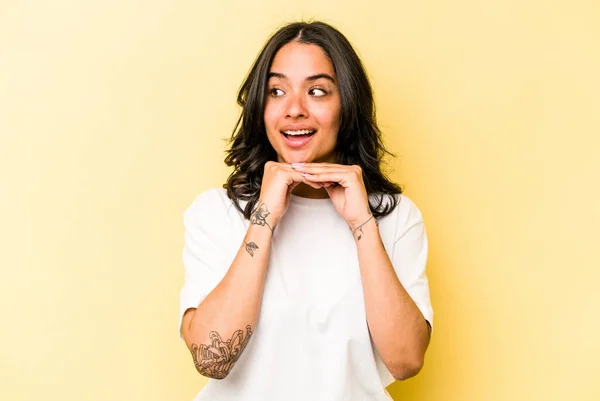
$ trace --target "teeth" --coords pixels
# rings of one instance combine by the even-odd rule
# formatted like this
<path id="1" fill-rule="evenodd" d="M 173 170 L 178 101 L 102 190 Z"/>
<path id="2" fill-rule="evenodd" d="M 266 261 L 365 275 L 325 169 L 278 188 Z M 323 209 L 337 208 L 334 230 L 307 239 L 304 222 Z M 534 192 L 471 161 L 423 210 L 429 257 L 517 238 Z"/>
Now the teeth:
<path id="1" fill-rule="evenodd" d="M 299 135 L 304 135 L 312 133 L 314 131 L 308 130 L 298 130 L 296 131 L 284 131 L 285 134 L 294 136 Z"/>

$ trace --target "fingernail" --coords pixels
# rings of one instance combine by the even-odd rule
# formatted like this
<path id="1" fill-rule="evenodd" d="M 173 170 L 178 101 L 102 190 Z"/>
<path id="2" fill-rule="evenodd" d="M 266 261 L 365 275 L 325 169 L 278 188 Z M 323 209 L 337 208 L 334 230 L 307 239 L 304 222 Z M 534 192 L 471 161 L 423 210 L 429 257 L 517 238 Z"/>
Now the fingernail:
<path id="1" fill-rule="evenodd" d="M 303 165 L 304 167 L 304 163 L 293 163 L 292 165 L 291 163 L 291 168 L 294 169 L 298 169 L 302 168 Z"/>

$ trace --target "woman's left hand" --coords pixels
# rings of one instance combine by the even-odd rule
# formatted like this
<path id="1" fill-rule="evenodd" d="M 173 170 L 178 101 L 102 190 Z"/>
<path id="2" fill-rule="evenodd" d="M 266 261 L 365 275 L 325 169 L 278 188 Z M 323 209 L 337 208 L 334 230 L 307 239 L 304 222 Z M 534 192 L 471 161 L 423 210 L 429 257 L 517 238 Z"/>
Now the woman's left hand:
<path id="1" fill-rule="evenodd" d="M 328 163 L 294 163 L 291 167 L 304 174 L 306 180 L 321 183 L 328 193 L 336 210 L 346 221 L 349 226 L 353 230 L 371 217 L 367 192 L 365 188 L 362 173 L 362 169 L 357 165 L 344 165 Z"/>

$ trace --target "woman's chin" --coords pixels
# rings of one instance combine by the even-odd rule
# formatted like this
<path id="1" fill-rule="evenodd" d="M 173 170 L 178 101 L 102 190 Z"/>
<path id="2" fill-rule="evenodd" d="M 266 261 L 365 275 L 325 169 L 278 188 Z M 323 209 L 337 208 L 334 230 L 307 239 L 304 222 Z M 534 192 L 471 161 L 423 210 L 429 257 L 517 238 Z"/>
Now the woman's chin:
<path id="1" fill-rule="evenodd" d="M 299 157 L 289 156 L 287 157 L 283 157 L 279 159 L 283 160 L 282 163 L 290 164 L 297 163 L 307 163 L 311 161 L 305 158 Z"/>

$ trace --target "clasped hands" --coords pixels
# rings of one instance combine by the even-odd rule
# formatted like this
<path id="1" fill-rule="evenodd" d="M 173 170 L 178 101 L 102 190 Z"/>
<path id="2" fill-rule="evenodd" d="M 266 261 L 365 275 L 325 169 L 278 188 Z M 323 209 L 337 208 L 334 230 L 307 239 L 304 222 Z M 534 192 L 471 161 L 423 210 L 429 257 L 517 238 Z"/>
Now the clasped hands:
<path id="1" fill-rule="evenodd" d="M 270 220 L 271 228 L 276 225 L 287 209 L 291 192 L 300 184 L 304 184 L 316 189 L 325 188 L 338 214 L 343 217 L 353 232 L 363 224 L 373 218 L 370 210 L 368 198 L 363 179 L 362 169 L 356 165 L 344 165 L 329 163 L 295 163 L 291 164 L 269 161 L 265 164 L 259 199 L 255 211 L 260 211 L 262 220 Z"/>
<path id="2" fill-rule="evenodd" d="M 308 181 L 314 183 L 320 183 L 327 192 L 337 212 L 345 219 L 351 230 L 366 222 L 371 216 L 366 188 L 365 189 L 361 167 L 357 165 L 344 165 L 329 163 L 293 163 L 290 167 L 295 170 L 301 172 L 304 178 Z"/>

